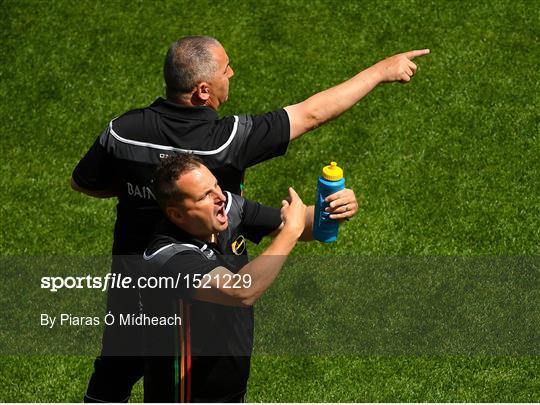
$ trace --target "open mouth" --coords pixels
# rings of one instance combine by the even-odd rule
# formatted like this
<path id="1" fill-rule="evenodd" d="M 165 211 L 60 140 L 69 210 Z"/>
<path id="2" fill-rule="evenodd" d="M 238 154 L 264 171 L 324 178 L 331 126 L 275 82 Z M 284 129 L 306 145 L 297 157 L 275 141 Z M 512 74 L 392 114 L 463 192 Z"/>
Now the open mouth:
<path id="1" fill-rule="evenodd" d="M 224 203 L 218 211 L 217 210 L 216 217 L 217 219 L 221 224 L 225 224 L 227 221 L 227 217 L 225 211 L 225 206 Z"/>

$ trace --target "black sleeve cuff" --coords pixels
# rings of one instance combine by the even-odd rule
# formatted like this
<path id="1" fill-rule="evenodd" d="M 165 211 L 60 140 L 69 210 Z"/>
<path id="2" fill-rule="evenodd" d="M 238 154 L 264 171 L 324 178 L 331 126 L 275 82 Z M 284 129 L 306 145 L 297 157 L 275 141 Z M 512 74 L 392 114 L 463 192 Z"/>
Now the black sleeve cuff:
<path id="1" fill-rule="evenodd" d="M 243 219 L 242 223 L 244 236 L 251 241 L 257 244 L 266 236 L 278 229 L 281 224 L 281 214 L 279 209 L 262 205 L 256 202 L 245 200 L 243 208 Z"/>

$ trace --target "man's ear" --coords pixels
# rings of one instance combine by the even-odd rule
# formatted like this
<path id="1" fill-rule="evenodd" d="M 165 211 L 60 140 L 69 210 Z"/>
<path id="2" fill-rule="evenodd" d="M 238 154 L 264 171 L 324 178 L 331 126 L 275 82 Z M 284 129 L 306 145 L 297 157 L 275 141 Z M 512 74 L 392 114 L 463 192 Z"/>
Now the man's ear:
<path id="1" fill-rule="evenodd" d="M 203 101 L 207 101 L 210 97 L 210 87 L 208 83 L 203 81 L 197 84 L 195 92 L 198 98 Z"/>
<path id="2" fill-rule="evenodd" d="M 170 206 L 165 208 L 165 212 L 170 221 L 177 225 L 182 225 L 184 222 L 184 217 L 181 211 L 178 207 L 174 207 Z"/>

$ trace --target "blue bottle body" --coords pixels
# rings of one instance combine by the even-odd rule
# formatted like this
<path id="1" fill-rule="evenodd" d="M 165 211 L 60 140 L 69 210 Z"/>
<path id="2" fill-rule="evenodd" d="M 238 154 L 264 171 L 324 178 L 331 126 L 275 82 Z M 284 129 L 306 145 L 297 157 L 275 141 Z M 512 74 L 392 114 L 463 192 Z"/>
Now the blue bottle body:
<path id="1" fill-rule="evenodd" d="M 325 198 L 330 195 L 345 188 L 345 178 L 336 181 L 332 181 L 319 177 L 318 181 L 315 208 L 313 231 L 313 237 L 317 240 L 326 243 L 333 242 L 337 240 L 339 228 L 339 221 L 329 218 L 329 213 L 325 212 L 325 208 L 328 208 L 328 203 L 325 202 Z"/>

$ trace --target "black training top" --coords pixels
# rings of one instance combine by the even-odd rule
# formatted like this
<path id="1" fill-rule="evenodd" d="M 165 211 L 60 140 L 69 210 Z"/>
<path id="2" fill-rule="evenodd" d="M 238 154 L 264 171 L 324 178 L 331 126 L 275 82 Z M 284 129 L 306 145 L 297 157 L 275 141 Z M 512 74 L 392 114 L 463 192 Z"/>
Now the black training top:
<path id="1" fill-rule="evenodd" d="M 283 109 L 260 115 L 242 115 L 219 118 L 215 110 L 208 107 L 185 107 L 160 98 L 147 108 L 133 110 L 113 120 L 109 124 L 74 170 L 73 177 L 76 183 L 83 188 L 90 190 L 114 189 L 118 191 L 117 219 L 115 224 L 113 254 L 138 254 L 145 249 L 157 223 L 162 218 L 150 186 L 150 181 L 156 166 L 162 158 L 172 154 L 191 152 L 202 158 L 206 166 L 213 172 L 222 188 L 239 194 L 245 169 L 258 163 L 285 153 L 289 142 L 290 130 L 288 115 Z"/>
<path id="2" fill-rule="evenodd" d="M 149 326 L 145 328 L 145 340 L 147 360 L 145 376 L 145 400 L 151 402 L 230 402 L 242 397 L 246 391 L 253 341 L 253 307 L 233 307 L 195 300 L 192 296 L 196 280 L 221 265 L 236 274 L 248 261 L 247 256 L 242 254 L 243 238 L 258 242 L 265 235 L 277 229 L 281 222 L 279 209 L 262 206 L 226 192 L 227 200 L 226 211 L 229 222 L 228 228 L 219 234 L 217 243 L 204 242 L 194 238 L 168 221 L 162 225 L 143 255 L 146 263 L 144 274 L 147 278 L 151 276 L 177 280 L 177 284 L 159 289 L 146 288 L 141 290 L 143 313 L 149 317 L 170 317 L 175 313 L 181 320 L 181 325 Z M 230 284 L 247 282 L 239 278 L 232 279 Z"/>

